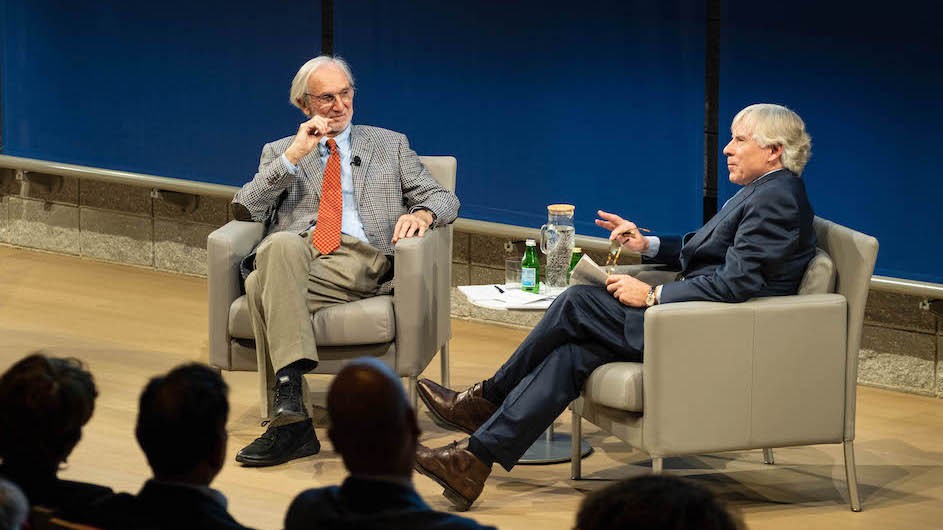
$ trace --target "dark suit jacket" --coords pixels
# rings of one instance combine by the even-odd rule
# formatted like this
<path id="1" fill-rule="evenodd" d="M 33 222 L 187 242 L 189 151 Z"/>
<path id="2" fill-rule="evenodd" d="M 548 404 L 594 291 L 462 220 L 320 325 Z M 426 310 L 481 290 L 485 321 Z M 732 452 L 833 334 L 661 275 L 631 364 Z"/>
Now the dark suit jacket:
<path id="1" fill-rule="evenodd" d="M 493 528 L 480 525 L 474 520 L 446 513 L 433 511 L 412 488 L 386 481 L 352 477 L 348 477 L 340 487 L 336 486 L 306 490 L 295 498 L 286 515 L 285 530 L 318 529 L 404 529 L 467 530 Z"/>
<path id="2" fill-rule="evenodd" d="M 101 501 L 93 507 L 94 513 L 84 521 L 105 529 L 150 530 L 178 530 L 186 528 L 195 528 L 215 530 L 248 530 L 233 518 L 222 504 L 207 494 L 191 487 L 148 481 L 136 496 L 126 493 L 117 494 Z"/>
<path id="3" fill-rule="evenodd" d="M 20 471 L 0 466 L 0 476 L 16 484 L 23 491 L 31 506 L 40 506 L 51 509 L 55 514 L 70 518 L 82 517 L 95 502 L 113 494 L 112 488 L 93 484 L 59 479 L 55 475 L 45 476 L 34 471 Z"/>
<path id="4" fill-rule="evenodd" d="M 680 271 L 684 280 L 663 284 L 659 303 L 691 301 L 740 302 L 757 297 L 795 294 L 809 262 L 815 253 L 816 237 L 813 228 L 814 213 L 808 199 L 802 179 L 786 169 L 781 169 L 751 183 L 740 190 L 711 220 L 698 230 L 683 237 L 660 237 L 661 244 L 657 256 L 643 259 L 643 263 L 661 263 Z M 627 313 L 626 334 L 629 345 L 643 352 L 643 311 Z"/>

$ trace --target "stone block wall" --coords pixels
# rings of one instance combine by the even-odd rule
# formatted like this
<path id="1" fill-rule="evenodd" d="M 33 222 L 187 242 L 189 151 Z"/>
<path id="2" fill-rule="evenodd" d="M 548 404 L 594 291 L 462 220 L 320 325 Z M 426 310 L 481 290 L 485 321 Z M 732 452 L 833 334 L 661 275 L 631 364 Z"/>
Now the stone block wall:
<path id="1" fill-rule="evenodd" d="M 54 192 L 46 191 L 35 185 L 6 178 L 0 192 L 0 243 L 55 252 L 179 273 L 206 276 L 206 237 L 229 220 L 228 199 L 200 196 L 196 210 L 184 213 L 173 205 L 152 197 L 149 188 L 65 177 L 62 188 Z"/>
<path id="2" fill-rule="evenodd" d="M 206 241 L 208 234 L 231 219 L 226 198 L 200 197 L 195 211 L 186 213 L 158 198 L 152 198 L 149 188 L 66 178 L 61 189 L 52 194 L 12 179 L 12 170 L 0 169 L 0 243 L 61 253 L 191 275 L 206 276 Z M 921 308 L 922 298 L 873 290 L 869 297 L 859 361 L 859 383 L 884 388 L 943 398 L 943 326 L 940 318 Z M 532 329 L 543 312 L 499 311 L 472 306 L 457 289 L 458 285 L 503 283 L 506 258 L 520 259 L 524 251 L 523 242 L 515 242 L 508 249 L 508 239 L 455 230 L 452 259 L 452 317 Z M 605 263 L 605 253 L 599 250 L 586 252 L 598 263 Z M 632 263 L 630 259 L 622 258 L 620 264 Z"/>
<path id="3" fill-rule="evenodd" d="M 943 397 L 943 325 L 940 318 L 921 308 L 922 297 L 871 290 L 869 295 L 859 359 L 859 383 L 913 393 Z"/>

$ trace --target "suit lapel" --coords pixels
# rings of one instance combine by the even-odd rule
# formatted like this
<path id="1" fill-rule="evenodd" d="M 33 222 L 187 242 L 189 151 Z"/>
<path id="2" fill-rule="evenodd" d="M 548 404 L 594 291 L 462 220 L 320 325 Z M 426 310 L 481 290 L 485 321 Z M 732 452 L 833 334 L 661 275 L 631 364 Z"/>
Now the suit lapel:
<path id="1" fill-rule="evenodd" d="M 320 200 L 324 168 L 320 156 L 320 146 L 316 146 L 309 154 L 302 158 L 299 164 L 301 169 L 308 184 L 310 192 L 314 194 L 318 201 Z"/>
<path id="2" fill-rule="evenodd" d="M 374 149 L 374 144 L 372 138 L 363 134 L 359 127 L 351 127 L 351 159 L 352 161 L 359 157 L 361 164 L 352 166 L 352 176 L 356 199 L 359 207 L 363 207 L 361 199 L 366 182 L 367 171 L 371 160 Z"/>
<path id="3" fill-rule="evenodd" d="M 695 233 L 693 237 L 686 243 L 682 249 L 682 266 L 686 267 L 688 261 L 693 254 L 708 238 L 713 232 L 717 225 L 734 211 L 755 191 L 756 187 L 772 180 L 777 177 L 785 171 L 781 169 L 774 172 L 757 181 L 752 182 L 746 186 L 738 193 L 728 201 L 728 202 L 711 220 Z"/>

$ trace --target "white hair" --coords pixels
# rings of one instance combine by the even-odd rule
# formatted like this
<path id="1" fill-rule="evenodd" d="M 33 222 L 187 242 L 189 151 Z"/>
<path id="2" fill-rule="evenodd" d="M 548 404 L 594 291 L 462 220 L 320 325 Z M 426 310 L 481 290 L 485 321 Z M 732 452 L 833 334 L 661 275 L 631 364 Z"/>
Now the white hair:
<path id="1" fill-rule="evenodd" d="M 298 101 L 304 100 L 307 87 L 310 76 L 323 66 L 329 65 L 333 65 L 341 69 L 347 77 L 351 86 L 354 87 L 354 79 L 350 67 L 342 58 L 322 55 L 307 61 L 302 65 L 293 79 L 290 90 L 290 103 L 295 106 L 304 111 L 304 107 Z"/>
<path id="2" fill-rule="evenodd" d="M 740 125 L 752 132 L 753 139 L 762 147 L 767 147 L 773 145 L 780 145 L 784 148 L 780 159 L 784 167 L 797 175 L 801 174 L 811 155 L 811 139 L 805 128 L 804 121 L 793 111 L 784 106 L 772 104 L 754 104 L 743 109 L 734 118 L 731 126 L 731 130 Z"/>

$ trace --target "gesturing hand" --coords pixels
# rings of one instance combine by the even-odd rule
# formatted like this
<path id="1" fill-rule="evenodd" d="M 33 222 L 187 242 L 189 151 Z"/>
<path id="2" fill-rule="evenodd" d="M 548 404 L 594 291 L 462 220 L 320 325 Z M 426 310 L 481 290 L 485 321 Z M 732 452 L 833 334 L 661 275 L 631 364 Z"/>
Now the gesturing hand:
<path id="1" fill-rule="evenodd" d="M 429 229 L 433 221 L 432 215 L 426 210 L 419 210 L 410 214 L 405 214 L 399 217 L 393 231 L 393 237 L 391 242 L 395 244 L 400 239 L 410 238 L 416 235 L 423 237 L 425 232 Z"/>
<path id="2" fill-rule="evenodd" d="M 297 165 L 301 159 L 314 150 L 320 140 L 330 129 L 329 120 L 322 116 L 316 115 L 300 125 L 292 143 L 285 152 L 286 156 L 293 165 Z"/>
<path id="3" fill-rule="evenodd" d="M 595 222 L 598 226 L 611 231 L 609 239 L 618 241 L 627 249 L 639 253 L 646 251 L 650 245 L 648 238 L 642 236 L 638 227 L 632 222 L 624 219 L 618 215 L 599 210 L 598 209 L 597 214 L 601 219 L 596 219 Z"/>
<path id="4" fill-rule="evenodd" d="M 618 300 L 623 304 L 632 307 L 647 307 L 646 298 L 651 287 L 651 285 L 641 281 L 632 276 L 624 275 L 610 275 L 606 280 L 606 289 Z"/>

